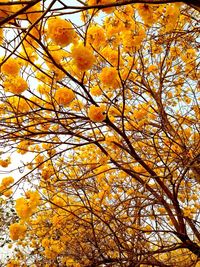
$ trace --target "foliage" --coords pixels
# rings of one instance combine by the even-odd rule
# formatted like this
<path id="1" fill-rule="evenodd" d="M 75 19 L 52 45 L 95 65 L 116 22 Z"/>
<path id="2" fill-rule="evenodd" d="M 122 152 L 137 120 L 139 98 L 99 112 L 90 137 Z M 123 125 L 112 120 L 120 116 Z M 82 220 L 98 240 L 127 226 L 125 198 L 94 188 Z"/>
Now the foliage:
<path id="1" fill-rule="evenodd" d="M 123 267 L 140 266 L 197 266 L 200 253 L 199 191 L 200 187 L 200 148 L 199 121 L 200 117 L 199 64 L 199 19 L 198 4 L 168 3 L 168 1 L 119 1 L 115 0 L 59 1 L 3 1 L 0 8 L 1 40 L 1 94 L 0 105 L 1 123 L 0 142 L 1 150 L 0 165 L 3 170 L 14 165 L 16 154 L 23 159 L 23 164 L 19 167 L 20 177 L 2 177 L 1 188 L 2 198 L 15 199 L 15 212 L 10 213 L 5 223 L 14 247 L 13 256 L 7 261 L 7 267 L 28 266 L 61 266 L 76 267 L 119 266 Z"/>

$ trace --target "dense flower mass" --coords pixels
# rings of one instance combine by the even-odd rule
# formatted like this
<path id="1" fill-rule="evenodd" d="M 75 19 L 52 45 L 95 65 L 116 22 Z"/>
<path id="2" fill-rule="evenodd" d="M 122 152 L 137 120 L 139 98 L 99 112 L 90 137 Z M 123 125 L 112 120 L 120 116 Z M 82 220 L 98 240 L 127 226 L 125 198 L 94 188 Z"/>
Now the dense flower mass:
<path id="1" fill-rule="evenodd" d="M 9 76 L 3 83 L 4 89 L 5 91 L 10 92 L 14 94 L 20 94 L 26 90 L 28 89 L 28 84 L 21 76 L 17 76 L 14 78 L 11 76 Z"/>
<path id="2" fill-rule="evenodd" d="M 9 157 L 5 159 L 0 159 L 0 166 L 4 168 L 8 167 L 11 162 L 11 158 Z"/>
<path id="3" fill-rule="evenodd" d="M 97 25 L 93 25 L 95 26 L 91 26 L 88 30 L 87 35 L 87 42 L 93 46 L 97 48 L 98 48 L 102 47 L 106 45 L 106 39 L 105 32 L 102 27 L 101 27 Z"/>
<path id="4" fill-rule="evenodd" d="M 101 122 L 105 120 L 106 116 L 105 109 L 106 111 L 105 106 L 101 106 L 97 107 L 98 106 L 91 105 L 88 111 L 88 117 L 92 120 L 90 121 L 97 122 Z"/>
<path id="5" fill-rule="evenodd" d="M 66 106 L 75 98 L 75 96 L 74 92 L 70 89 L 65 87 L 66 88 L 60 88 L 56 90 L 55 97 L 56 102 L 61 105 Z"/>
<path id="6" fill-rule="evenodd" d="M 100 89 L 99 86 L 95 85 L 97 86 L 95 86 L 90 89 L 90 93 L 94 96 L 100 96 L 102 93 L 101 87 Z"/>
<path id="7" fill-rule="evenodd" d="M 2 251 L 11 248 L 8 259 L 0 259 L 0 265 L 8 267 L 65 267 L 106 267 L 155 266 L 198 267 L 200 262 L 200 174 L 200 138 L 199 125 L 200 115 L 199 102 L 200 98 L 199 83 L 199 20 L 195 1 L 159 4 L 163 1 L 142 1 L 100 0 L 56 0 L 50 1 L 34 0 L 28 1 L 0 0 L 0 74 L 0 225 L 0 247 Z"/>
<path id="8" fill-rule="evenodd" d="M 30 108 L 30 104 L 25 99 L 18 96 L 12 96 L 7 99 L 7 103 L 6 104 L 9 111 L 16 113 L 24 113 L 28 112 Z"/>
<path id="9" fill-rule="evenodd" d="M 17 199 L 16 202 L 15 208 L 17 213 L 20 218 L 25 220 L 27 219 L 36 211 L 37 207 L 40 203 L 40 197 L 39 193 L 35 191 L 36 192 L 28 191 L 26 194 L 26 198 L 22 197 Z"/>
<path id="10" fill-rule="evenodd" d="M 20 218 L 25 219 L 29 218 L 33 213 L 32 207 L 30 206 L 30 202 L 26 199 L 22 197 L 16 200 L 16 204 L 15 208 L 17 213 Z"/>
<path id="11" fill-rule="evenodd" d="M 104 86 L 109 87 L 115 89 L 119 86 L 118 72 L 117 71 L 114 67 L 106 67 L 104 68 L 103 68 L 101 73 L 100 73 L 99 77 L 101 81 Z"/>
<path id="12" fill-rule="evenodd" d="M 75 46 L 72 48 L 72 52 L 71 54 L 74 61 L 74 63 L 78 70 L 83 71 L 89 70 L 93 65 L 95 62 L 95 55 L 94 57 L 92 50 L 88 47 L 86 47 L 82 44 L 77 45 L 79 46 Z"/>
<path id="13" fill-rule="evenodd" d="M 1 182 L 1 184 L 7 187 L 8 186 L 14 182 L 14 178 L 11 176 L 7 176 L 9 177 L 4 177 Z"/>
<path id="14" fill-rule="evenodd" d="M 73 41 L 75 37 L 75 33 L 73 27 L 70 22 L 58 17 L 54 18 L 50 18 L 48 21 L 47 36 L 47 37 L 51 39 L 56 45 L 65 46 L 66 46 L 73 42 Z"/>
<path id="15" fill-rule="evenodd" d="M 7 176 L 9 177 L 4 177 L 1 182 L 0 187 L 0 193 L 2 194 L 6 197 L 8 197 L 13 193 L 12 189 L 9 188 L 12 183 L 14 183 L 14 178 L 11 176 Z"/>
<path id="16" fill-rule="evenodd" d="M 6 5 L 1 5 L 0 10 L 0 19 L 4 18 L 10 15 L 12 11 L 12 6 L 8 4 L 9 5 L 4 4 Z M 4 0 L 0 1 L 3 3 L 7 3 L 10 1 Z"/>
<path id="17" fill-rule="evenodd" d="M 10 58 L 4 62 L 1 67 L 1 72 L 8 75 L 18 75 L 20 70 L 20 66 L 17 59 L 13 58 Z"/>
<path id="18" fill-rule="evenodd" d="M 10 226 L 10 236 L 12 240 L 15 240 L 22 239 L 26 236 L 25 235 L 27 228 L 26 226 L 20 223 L 15 223 L 11 225 Z"/>

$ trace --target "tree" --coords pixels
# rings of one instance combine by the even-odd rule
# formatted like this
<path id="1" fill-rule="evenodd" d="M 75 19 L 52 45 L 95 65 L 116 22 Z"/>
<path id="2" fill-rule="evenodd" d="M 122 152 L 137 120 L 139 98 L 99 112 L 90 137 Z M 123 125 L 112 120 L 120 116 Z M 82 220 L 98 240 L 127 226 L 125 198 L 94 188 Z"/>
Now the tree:
<path id="1" fill-rule="evenodd" d="M 1 152 L 0 165 L 3 169 L 13 165 L 17 152 L 23 160 L 23 164 L 19 167 L 20 177 L 5 176 L 0 187 L 4 198 L 10 201 L 11 195 L 15 200 L 15 213 L 9 215 L 11 222 L 9 227 L 10 237 L 15 247 L 14 255 L 7 263 L 7 267 L 15 266 L 72 266 L 76 267 L 119 266 L 123 267 L 140 266 L 197 266 L 200 254 L 199 203 L 200 173 L 199 102 L 200 98 L 199 83 L 199 12 L 199 4 L 189 0 L 184 4 L 177 1 L 124 1 L 107 0 L 68 1 L 34 1 L 8 2 L 4 0 L 1 4 L 1 50 L 3 55 L 1 59 L 1 131 L 0 136 Z"/>

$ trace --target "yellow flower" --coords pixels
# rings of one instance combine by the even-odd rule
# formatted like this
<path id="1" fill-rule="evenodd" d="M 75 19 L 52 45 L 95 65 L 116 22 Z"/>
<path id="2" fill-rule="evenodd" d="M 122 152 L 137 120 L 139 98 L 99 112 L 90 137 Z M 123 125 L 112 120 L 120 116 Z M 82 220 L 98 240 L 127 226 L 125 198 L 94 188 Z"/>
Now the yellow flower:
<path id="1" fill-rule="evenodd" d="M 9 76 L 3 83 L 4 89 L 6 92 L 10 92 L 14 94 L 20 94 L 26 90 L 27 88 L 28 90 L 28 85 L 26 81 L 20 76 L 16 76 L 14 79 L 12 76 Z"/>
<path id="2" fill-rule="evenodd" d="M 34 191 L 29 191 L 27 192 L 26 193 L 26 199 L 22 197 L 16 200 L 16 203 L 15 208 L 17 213 L 19 217 L 23 219 L 27 219 L 35 212 L 37 207 L 40 203 L 40 196 L 38 192 Z"/>
<path id="3" fill-rule="evenodd" d="M 13 96 L 9 97 L 7 101 L 8 107 L 9 110 L 13 112 L 19 112 L 24 113 L 29 111 L 30 107 L 26 100 L 17 96 Z"/>
<path id="4" fill-rule="evenodd" d="M 3 73 L 9 75 L 18 75 L 20 70 L 20 66 L 17 60 L 18 59 L 10 58 L 9 59 L 5 61 L 1 67 L 2 74 Z"/>
<path id="5" fill-rule="evenodd" d="M 25 219 L 29 218 L 33 213 L 32 207 L 28 204 L 30 204 L 29 201 L 22 197 L 18 199 L 17 198 L 15 208 L 17 213 L 20 218 Z"/>
<path id="6" fill-rule="evenodd" d="M 75 100 L 77 99 L 73 100 L 70 104 L 70 108 L 75 111 L 81 111 L 82 110 L 84 105 L 83 104 L 80 100 Z"/>
<path id="7" fill-rule="evenodd" d="M 7 197 L 11 196 L 13 192 L 10 188 L 9 190 L 7 190 L 4 192 L 3 193 L 4 196 Z"/>
<path id="8" fill-rule="evenodd" d="M 7 263 L 6 267 L 20 267 L 19 261 L 17 260 L 11 260 Z"/>
<path id="9" fill-rule="evenodd" d="M 118 77 L 118 73 L 116 69 L 112 67 L 105 67 L 104 69 L 103 67 L 101 74 L 100 73 L 99 77 L 102 82 L 104 86 L 110 87 L 114 89 L 116 89 L 119 85 Z"/>
<path id="10" fill-rule="evenodd" d="M 47 33 L 47 37 L 51 39 L 56 45 L 65 46 L 66 46 L 73 42 L 73 41 L 75 37 L 75 33 L 71 24 L 71 23 L 63 19 L 56 17 L 58 18 L 52 18 L 48 20 L 48 26 Z"/>
<path id="11" fill-rule="evenodd" d="M 149 72 L 153 72 L 157 70 L 158 68 L 158 67 L 154 65 L 150 65 L 147 70 Z"/>
<path id="12" fill-rule="evenodd" d="M 11 12 L 11 9 L 12 5 L 7 4 L 9 5 L 1 5 L 0 12 L 0 19 L 1 19 L 5 18 L 9 16 Z M 9 3 L 9 1 L 7 0 L 2 0 L 1 2 Z"/>
<path id="13" fill-rule="evenodd" d="M 2 180 L 1 184 L 7 187 L 8 186 L 14 182 L 14 178 L 11 176 L 7 176 L 9 177 L 4 177 Z"/>
<path id="14" fill-rule="evenodd" d="M 109 116 L 121 116 L 121 114 L 120 110 L 112 106 L 109 108 Z"/>
<path id="15" fill-rule="evenodd" d="M 31 203 L 31 207 L 34 208 L 35 208 L 39 205 L 41 201 L 40 198 L 40 194 L 36 191 L 27 191 L 25 194 L 28 199 L 29 199 Z"/>
<path id="16" fill-rule="evenodd" d="M 25 225 L 19 223 L 15 223 L 11 225 L 10 226 L 9 228 L 10 232 L 10 236 L 12 240 L 22 239 L 26 236 L 25 235 L 27 228 Z"/>
<path id="17" fill-rule="evenodd" d="M 111 47 L 107 46 L 103 49 L 102 53 L 103 57 L 107 59 L 112 65 L 117 67 L 118 66 L 119 56 L 118 51 L 112 49 Z M 122 60 L 120 57 L 120 62 L 121 64 Z"/>
<path id="18" fill-rule="evenodd" d="M 91 88 L 90 91 L 91 95 L 95 96 L 99 96 L 102 95 L 102 90 L 98 87 L 100 86 L 95 86 Z"/>
<path id="19" fill-rule="evenodd" d="M 79 44 L 78 46 L 72 48 L 72 58 L 74 59 L 74 63 L 78 70 L 83 71 L 89 70 L 93 65 L 95 61 L 95 58 L 93 54 L 91 49 L 82 45 L 83 44 Z"/>
<path id="20" fill-rule="evenodd" d="M 105 107 L 103 106 L 98 107 L 94 105 L 91 105 L 89 108 L 88 112 L 88 116 L 90 119 L 91 120 L 94 122 L 103 122 L 101 121 L 105 120 L 106 116 L 105 111 Z"/>
<path id="21" fill-rule="evenodd" d="M 9 156 L 8 158 L 4 160 L 0 159 L 0 166 L 5 168 L 8 167 L 8 166 L 11 162 L 11 160 Z"/>
<path id="22" fill-rule="evenodd" d="M 35 5 L 28 9 L 27 16 L 28 19 L 31 23 L 32 24 L 40 17 L 42 12 L 41 10 L 41 4 L 40 2 L 36 4 Z M 39 12 L 40 10 L 41 12 Z"/>
<path id="23" fill-rule="evenodd" d="M 55 94 L 55 99 L 57 103 L 61 105 L 66 106 L 75 98 L 75 95 L 73 91 L 72 90 L 65 87 L 66 88 L 61 88 L 57 89 L 56 93 Z"/>
<path id="24" fill-rule="evenodd" d="M 98 48 L 101 46 L 105 45 L 106 38 L 105 37 L 105 33 L 102 27 L 94 25 L 95 26 L 91 26 L 88 30 L 87 35 L 87 40 L 89 44 L 93 44 L 91 45 Z"/>
<path id="25" fill-rule="evenodd" d="M 21 51 L 20 52 L 20 56 L 23 58 L 19 58 L 19 62 L 24 65 L 24 64 L 28 64 L 27 61 L 24 60 L 27 60 L 31 62 L 33 62 L 37 60 L 38 58 L 38 56 L 34 49 L 31 47 L 26 47 L 28 46 L 22 48 L 24 49 Z M 27 42 L 26 43 L 27 45 Z"/>
<path id="26" fill-rule="evenodd" d="M 153 14 L 153 10 L 152 6 L 151 6 L 147 4 L 137 4 L 137 7 L 136 5 L 139 14 L 142 19 L 143 19 L 144 23 L 150 26 L 154 23 L 155 20 Z"/>
<path id="27" fill-rule="evenodd" d="M 17 146 L 17 152 L 21 154 L 24 154 L 28 152 L 29 147 L 31 144 L 30 140 L 24 140 L 20 142 Z"/>

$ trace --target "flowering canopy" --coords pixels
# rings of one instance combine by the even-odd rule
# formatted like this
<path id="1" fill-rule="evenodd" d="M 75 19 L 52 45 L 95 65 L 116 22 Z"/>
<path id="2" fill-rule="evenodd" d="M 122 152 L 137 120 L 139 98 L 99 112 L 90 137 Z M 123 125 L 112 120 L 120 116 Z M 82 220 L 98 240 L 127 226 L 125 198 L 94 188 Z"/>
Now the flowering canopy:
<path id="1" fill-rule="evenodd" d="M 199 121 L 200 117 L 199 64 L 199 4 L 170 3 L 166 0 L 161 1 L 101 0 L 71 1 L 53 0 L 47 1 L 31 0 L 29 1 L 4 1 L 0 3 L 1 85 L 0 112 L 1 117 L 0 140 L 0 165 L 2 173 L 14 169 L 15 158 L 19 156 L 22 162 L 15 173 L 3 175 L 0 185 L 1 203 L 14 205 L 6 220 L 7 233 L 4 249 L 10 248 L 10 257 L 4 261 L 6 267 L 30 266 L 111 267 L 152 266 L 199 266 L 200 248 L 199 208 L 200 170 L 200 136 Z"/>

